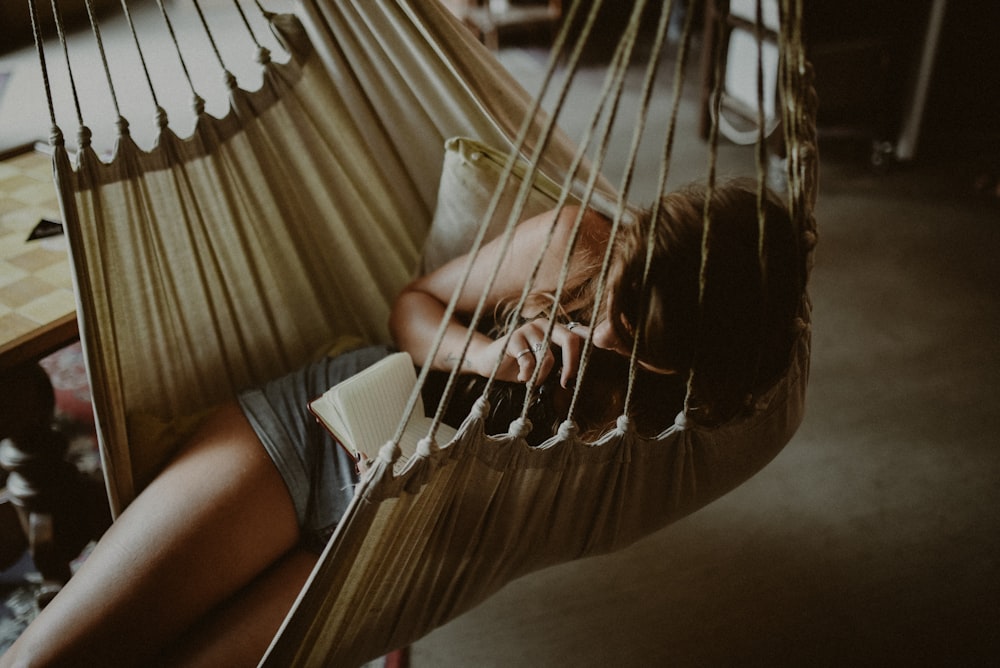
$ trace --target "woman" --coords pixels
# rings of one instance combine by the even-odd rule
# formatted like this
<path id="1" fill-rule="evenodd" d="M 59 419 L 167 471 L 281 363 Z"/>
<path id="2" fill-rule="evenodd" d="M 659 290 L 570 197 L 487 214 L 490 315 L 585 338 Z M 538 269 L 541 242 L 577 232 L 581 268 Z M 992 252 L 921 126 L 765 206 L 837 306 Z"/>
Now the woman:
<path id="1" fill-rule="evenodd" d="M 523 313 L 515 314 L 510 337 L 476 332 L 465 355 L 460 355 L 467 331 L 464 320 L 474 308 L 499 247 L 494 242 L 483 249 L 437 355 L 429 359 L 430 345 L 464 263 L 461 258 L 406 286 L 394 304 L 390 325 L 397 347 L 410 353 L 417 364 L 448 371 L 457 363 L 472 382 L 490 373 L 499 357 L 500 393 L 520 392 L 537 363 L 543 382 L 532 403 L 532 421 L 543 438 L 563 416 L 586 336 L 593 328 L 594 360 L 583 382 L 594 383 L 594 405 L 579 409 L 585 432 L 598 433 L 622 411 L 623 384 L 634 333 L 638 332 L 639 385 L 633 415 L 641 431 L 659 431 L 674 420 L 690 374 L 693 392 L 688 414 L 708 424 L 727 420 L 779 377 L 787 364 L 804 277 L 804 264 L 788 214 L 773 198 L 766 201 L 765 272 L 761 275 L 754 184 L 734 183 L 718 188 L 713 200 L 712 250 L 705 271 L 704 304 L 699 306 L 703 189 L 691 188 L 670 195 L 617 240 L 607 295 L 594 322 L 588 322 L 595 299 L 595 269 L 610 238 L 610 221 L 594 212 L 585 211 L 582 233 L 572 256 L 568 289 L 560 304 L 550 304 L 576 211 L 565 209 L 555 221 L 555 238 L 542 263 L 534 297 Z M 242 396 L 213 415 L 111 527 L 71 581 L 0 660 L 0 665 L 149 665 L 156 656 L 166 665 L 256 665 L 317 559 L 317 553 L 350 499 L 355 464 L 306 413 L 305 400 L 385 355 L 387 348 L 367 348 L 317 363 Z M 556 214 L 548 213 L 521 223 L 486 304 L 501 314 L 518 298 L 534 255 Z M 648 288 L 642 293 L 643 236 L 655 219 L 655 249 Z M 494 414 L 500 430 L 520 411 L 520 400 L 511 393 L 495 404 L 511 408 Z M 549 350 L 539 350 L 549 318 L 556 319 Z"/>

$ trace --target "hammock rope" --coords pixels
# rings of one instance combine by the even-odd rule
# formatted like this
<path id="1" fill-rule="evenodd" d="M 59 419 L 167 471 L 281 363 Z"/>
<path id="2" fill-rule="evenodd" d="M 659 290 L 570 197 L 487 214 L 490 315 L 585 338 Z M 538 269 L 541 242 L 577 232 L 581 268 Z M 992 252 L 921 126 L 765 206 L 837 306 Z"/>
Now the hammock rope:
<path id="1" fill-rule="evenodd" d="M 35 0 L 28 0 L 29 14 L 37 57 L 40 65 L 47 106 L 49 114 L 52 139 L 50 141 L 54 144 L 61 140 L 61 131 L 56 135 L 58 128 L 57 124 L 51 84 L 48 72 L 37 8 Z"/>
<path id="2" fill-rule="evenodd" d="M 121 0 L 121 7 L 129 28 L 144 75 L 148 89 L 150 93 L 155 110 L 156 125 L 161 130 L 169 124 L 169 120 L 166 112 L 160 104 L 158 96 L 154 86 L 152 80 L 144 51 L 141 45 L 134 21 L 126 0 Z"/>
<path id="3" fill-rule="evenodd" d="M 269 60 L 269 50 L 262 46 L 255 31 L 250 23 L 246 14 L 238 0 L 233 0 L 234 7 L 239 16 L 242 23 L 258 51 L 258 57 L 257 62 L 262 65 L 266 65 Z"/>
<path id="4" fill-rule="evenodd" d="M 554 75 L 558 59 L 558 51 L 566 41 L 567 31 L 565 26 L 559 32 L 545 69 L 539 94 L 534 97 L 529 110 L 519 128 L 514 143 L 514 148 L 503 167 L 499 180 L 501 186 L 497 188 L 483 214 L 469 250 L 469 258 L 443 314 L 441 323 L 428 351 L 428 359 L 434 359 L 439 353 L 448 323 L 454 315 L 457 299 L 466 286 L 481 248 L 486 241 L 487 225 L 497 214 L 502 195 L 503 186 L 509 185 L 517 163 L 517 159 L 526 142 L 532 127 L 530 119 L 536 115 L 541 105 L 542 94 L 547 90 Z M 466 356 L 472 339 L 471 334 L 466 340 L 460 353 L 456 371 L 450 374 L 442 393 L 443 399 L 439 404 L 430 428 L 430 433 L 420 447 L 425 448 L 433 445 L 437 427 L 442 419 L 448 402 L 454 393 L 457 379 L 457 368 Z M 417 405 L 418 394 L 414 392 L 411 396 L 393 438 L 393 445 L 398 443 L 407 422 L 411 417 Z M 470 320 L 470 332 L 480 320 L 485 306 L 484 295 L 476 307 Z M 528 188 L 520 188 L 514 208 L 518 212 L 523 209 L 523 202 L 527 197 Z M 430 372 L 430 364 L 420 370 L 417 382 L 418 388 L 423 386 Z M 548 125 L 542 130 L 539 144 L 545 144 L 553 126 Z M 514 216 L 512 211 L 502 236 L 506 243 Z M 569 17 L 575 17 L 580 5 L 574 1 L 569 12 Z M 498 262 L 489 278 L 490 284 L 494 283 L 499 267 Z M 529 163 L 529 173 L 525 175 L 524 183 L 530 183 L 533 173 Z M 588 22 L 588 26 L 596 17 L 596 9 L 592 9 Z M 574 57 L 569 64 L 573 69 L 577 61 Z M 498 358 L 496 368 L 501 362 Z"/>
<path id="5" fill-rule="evenodd" d="M 723 63 L 724 43 L 722 39 L 717 39 L 714 44 L 712 59 L 713 69 L 710 111 L 710 124 L 708 138 L 708 162 L 705 180 L 705 196 L 702 213 L 701 264 L 699 278 L 699 317 L 702 321 L 698 330 L 703 332 L 705 312 L 703 308 L 709 268 L 713 258 L 710 248 L 710 242 L 712 231 L 712 205 L 717 182 L 718 160 L 718 148 L 720 136 L 720 122 L 723 85 Z M 696 344 L 693 359 L 687 380 L 687 389 L 684 407 L 684 421 L 693 409 L 695 370 L 699 366 L 701 351 Z M 716 22 L 715 32 L 720 35 L 725 25 L 725 15 L 715 11 L 714 16 L 705 18 Z"/>
<path id="6" fill-rule="evenodd" d="M 204 112 L 205 101 L 196 91 L 187 63 L 181 48 L 172 22 L 162 0 L 155 0 L 159 9 L 179 63 L 192 97 L 192 106 L 195 116 L 199 116 Z M 157 114 L 160 129 L 166 128 L 167 118 L 165 113 Z M 151 81 L 149 88 L 153 88 Z M 138 43 L 138 34 L 135 39 Z"/>
<path id="7" fill-rule="evenodd" d="M 755 11 L 755 23 L 754 30 L 757 54 L 755 72 L 756 76 L 757 128 L 757 136 L 754 153 L 757 177 L 756 210 L 758 225 L 757 248 L 760 273 L 761 301 L 758 311 L 759 321 L 758 336 L 762 335 L 767 309 L 767 297 L 768 265 L 766 254 L 766 244 L 767 240 L 766 229 L 765 206 L 768 166 L 768 157 L 767 136 L 764 94 L 764 69 L 763 65 L 764 33 L 763 3 L 757 1 Z M 758 349 L 755 354 L 755 384 L 761 368 L 762 354 Z"/>
<path id="8" fill-rule="evenodd" d="M 532 124 L 555 73 L 561 49 L 566 43 L 569 29 L 581 5 L 580 0 L 574 0 L 550 55 L 539 92 L 534 96 L 513 144 L 513 148 L 499 178 L 499 185 L 483 215 L 463 273 L 446 308 L 441 324 L 428 352 L 428 359 L 434 359 L 440 350 L 448 323 L 454 314 L 455 304 L 466 286 L 485 238 L 488 223 L 496 215 L 504 189 L 511 181 L 518 157 L 526 146 Z M 570 84 L 582 58 L 584 40 L 577 40 L 567 66 L 567 73 L 558 92 L 554 106 L 557 111 L 550 114 L 537 139 L 534 150 L 501 236 L 501 250 L 487 280 L 487 284 L 469 320 L 468 332 L 459 356 L 460 360 L 465 358 L 475 330 L 482 320 L 490 287 L 494 285 L 513 238 L 513 232 L 526 203 L 541 155 L 544 151 L 555 129 L 558 114 L 570 90 Z M 433 442 L 433 435 L 455 390 L 460 365 L 456 365 L 450 374 L 433 422 L 429 439 Z M 398 441 L 415 408 L 419 390 L 426 381 L 430 368 L 428 364 L 421 371 L 414 391 L 393 440 L 393 445 L 398 447 Z M 599 114 L 596 109 L 586 134 L 566 175 L 567 181 L 572 180 L 577 174 Z M 589 34 L 596 22 L 603 0 L 598 0 L 592 4 L 582 29 L 582 34 Z M 502 354 L 497 357 L 483 394 L 489 393 L 503 358 Z M 556 208 L 557 212 L 562 210 L 567 200 L 569 189 L 564 187 Z M 515 312 L 520 311 L 533 278 L 526 282 L 526 289 Z M 549 231 L 546 244 L 551 240 L 553 230 Z M 537 275 L 537 262 L 531 276 Z M 600 170 L 596 165 L 593 170 L 594 175 Z M 396 452 L 395 448 L 388 448 L 388 452 Z M 591 193 L 587 192 L 584 197 L 589 199 Z"/>
<path id="9" fill-rule="evenodd" d="M 81 146 L 89 145 L 89 131 L 85 128 L 80 100 L 73 71 L 60 10 L 58 4 L 57 0 L 52 0 L 52 7 L 53 15 L 58 37 L 64 57 L 70 85 L 79 128 L 79 135 L 81 142 Z M 30 0 L 33 6 L 35 0 Z M 53 124 L 55 124 L 55 119 L 53 115 Z M 50 93 L 52 89 L 47 89 Z"/>
<path id="10" fill-rule="evenodd" d="M 580 157 L 593 140 L 596 132 L 596 145 L 593 161 L 593 169 L 587 181 L 581 205 L 574 220 L 569 241 L 564 252 L 560 275 L 551 301 L 559 305 L 568 275 L 569 261 L 575 249 L 587 206 L 592 198 L 598 174 L 603 165 L 608 150 L 613 124 L 616 118 L 630 55 L 635 46 L 640 12 L 634 10 L 633 15 L 613 56 L 604 88 L 599 96 L 601 102 L 596 106 L 590 125 L 581 142 Z M 543 256 L 539 253 L 514 312 L 521 312 L 535 284 Z M 539 379 L 540 365 L 536 365 L 527 383 L 527 390 L 520 417 L 522 422 L 526 419 L 531 400 L 531 393 Z M 544 350 L 550 345 L 552 332 L 555 325 L 555 317 L 551 317 L 546 327 L 542 345 Z M 586 371 L 587 355 L 586 347 L 580 361 L 579 376 L 583 376 Z M 550 247 L 555 229 L 554 221 L 548 232 L 544 245 L 546 249 Z M 613 222 L 608 247 L 612 247 L 619 226 Z M 568 428 L 572 428 L 576 419 L 572 409 L 566 419 Z M 615 217 L 620 222 L 625 200 L 621 198 Z M 567 175 L 567 181 L 575 174 L 578 162 L 571 167 Z M 606 277 L 606 268 L 602 266 L 600 281 Z M 637 10 L 646 3 L 641 0 L 635 4 Z M 568 184 L 564 182 L 563 193 L 568 192 Z M 605 109 L 605 100 L 610 101 L 610 105 Z M 574 396 L 579 392 L 579 387 L 575 387 Z M 585 40 L 588 35 L 581 34 L 581 39 Z M 601 298 L 599 292 L 595 303 Z M 575 401 L 570 405 L 575 409 Z"/>
<path id="11" fill-rule="evenodd" d="M 117 94 L 112 78 L 105 48 L 100 28 L 95 16 L 92 3 L 92 0 L 85 0 L 85 4 L 89 20 L 101 60 L 102 65 L 110 96 L 115 110 L 116 120 L 120 133 L 127 133 L 128 123 L 122 115 Z M 62 39 L 63 32 L 61 29 L 60 34 Z"/>
<path id="12" fill-rule="evenodd" d="M 670 167 L 686 70 L 690 39 L 693 22 L 693 12 L 686 12 L 683 22 L 673 76 L 671 109 L 659 162 L 659 176 L 652 202 L 657 203 L 661 201 L 665 193 L 670 171 Z M 644 300 L 640 300 L 638 316 L 630 354 L 628 383 L 625 402 L 626 409 L 631 406 L 632 395 L 637 372 L 638 344 L 642 337 L 647 307 Z M 649 276 L 653 259 L 655 228 L 651 221 L 646 237 L 644 263 L 641 282 L 641 294 L 647 294 Z M 655 39 L 652 59 L 658 61 L 662 50 L 670 17 L 674 10 L 672 0 L 667 7 L 663 10 Z M 643 104 L 648 107 L 651 101 L 647 98 Z M 656 73 L 650 72 L 650 84 Z M 652 88 L 643 94 L 649 97 Z"/>
<path id="13" fill-rule="evenodd" d="M 569 259 L 573 254 L 581 227 L 586 206 L 593 194 L 598 174 L 608 150 L 612 127 L 617 115 L 617 104 L 620 99 L 631 55 L 635 47 L 641 18 L 647 2 L 643 0 L 636 3 L 627 26 L 613 56 L 596 106 L 580 142 L 580 148 L 567 172 L 560 199 L 554 209 L 555 217 L 541 245 L 545 249 L 549 248 L 555 232 L 555 221 L 566 203 L 571 184 L 578 172 L 586 151 L 596 136 L 598 145 L 591 163 L 593 168 L 582 195 L 582 205 L 573 223 L 552 301 L 556 304 L 560 302 L 568 275 Z M 647 71 L 645 86 L 647 90 L 639 110 L 622 189 L 610 236 L 609 250 L 614 243 L 625 209 L 631 174 L 644 124 L 642 120 L 648 110 L 649 95 L 659 53 L 658 47 Z M 489 285 L 493 284 L 508 250 L 514 226 L 519 220 L 530 187 L 530 177 L 537 162 L 533 160 L 518 192 L 518 199 L 505 225 L 501 252 L 492 270 Z M 553 121 L 557 118 L 566 99 L 572 76 L 602 3 L 595 2 L 570 59 L 571 65 L 550 116 Z M 537 385 L 540 368 L 537 364 L 528 382 L 520 418 L 511 427 L 512 432 L 523 433 L 531 427 L 525 420 L 530 406 L 532 388 Z M 538 253 L 513 312 L 520 313 L 531 293 L 539 272 L 543 255 Z M 486 289 L 472 318 L 461 357 L 465 355 L 484 308 Z M 578 384 L 574 391 L 563 430 L 575 430 L 575 411 L 580 388 Z M 440 404 L 436 421 L 440 420 L 451 394 L 458 371 L 457 366 L 450 375 L 444 399 Z M 585 375 L 592 342 L 589 334 L 580 363 L 579 375 Z M 502 352 L 496 360 L 483 394 L 488 396 L 503 358 Z M 555 319 L 550 318 L 541 344 L 544 350 L 550 345 Z M 606 254 L 599 276 L 599 285 L 603 285 L 610 266 L 610 255 Z M 498 192 L 506 185 L 511 173 L 506 171 Z M 603 289 L 599 286 L 594 304 L 599 304 Z M 534 99 L 541 99 L 546 91 L 544 86 Z M 571 25 L 571 17 L 563 24 L 563 32 Z M 474 250 L 470 257 L 470 266 L 476 260 Z M 514 328 L 510 328 L 505 340 L 509 341 Z M 578 3 L 574 3 L 570 16 L 574 14 Z M 541 141 L 537 150 L 543 150 L 545 145 Z M 397 432 L 397 440 L 402 431 L 402 425 Z M 522 148 L 516 145 L 514 155 Z M 604 109 L 609 101 L 611 109 Z"/>
<path id="14" fill-rule="evenodd" d="M 29 0 L 52 126 L 54 162 L 80 293 L 81 329 L 92 379 L 104 463 L 115 513 L 128 504 L 171 450 L 168 443 L 147 450 L 139 428 L 147 416 L 171 423 L 300 364 L 338 335 L 383 340 L 388 301 L 412 274 L 430 221 L 437 183 L 423 174 L 439 170 L 442 157 L 424 158 L 449 137 L 467 136 L 508 151 L 473 238 L 468 260 L 434 337 L 430 358 L 436 357 L 491 224 L 512 191 L 513 204 L 497 238 L 500 251 L 486 281 L 493 286 L 539 175 L 558 185 L 556 212 L 580 200 L 553 295 L 555 305 L 563 298 L 584 212 L 597 195 L 613 191 L 609 244 L 596 277 L 592 324 L 603 306 L 614 241 L 632 213 L 628 204 L 656 97 L 656 83 L 675 1 L 661 2 L 619 183 L 613 188 L 601 174 L 613 136 L 648 0 L 635 1 L 578 142 L 570 142 L 557 125 L 604 2 L 571 2 L 534 96 L 529 98 L 435 0 L 362 1 L 300 0 L 301 22 L 254 3 L 292 59 L 275 63 L 238 0 L 233 3 L 256 51 L 264 82 L 259 92 L 240 89 L 196 0 L 197 15 L 230 93 L 230 111 L 220 119 L 208 115 L 163 0 L 156 0 L 193 100 L 197 124 L 190 139 L 179 138 L 170 128 L 143 52 L 151 53 L 121 1 L 157 114 L 158 143 L 146 153 L 132 143 L 112 86 L 112 67 L 96 24 L 93 28 L 119 120 L 120 142 L 107 164 L 91 148 L 61 20 L 56 18 L 82 140 L 72 161 L 62 142 L 33 1 Z M 429 432 L 405 468 L 392 470 L 403 428 L 416 407 L 416 391 L 375 464 L 358 486 L 353 502 L 264 662 L 270 666 L 353 664 L 413 640 L 474 605 L 516 577 L 554 563 L 621 548 L 706 504 L 749 478 L 779 452 L 801 421 L 808 364 L 810 303 L 804 295 L 789 372 L 758 399 L 746 417 L 713 429 L 687 423 L 694 373 L 676 424 L 658 435 L 640 435 L 626 417 L 595 443 L 582 440 L 575 429 L 583 385 L 577 382 L 559 432 L 540 449 L 526 446 L 527 399 L 507 434 L 485 434 L 482 397 L 452 442 L 438 447 L 436 431 L 461 369 L 453 367 Z M 790 208 L 806 249 L 815 244 L 815 105 L 801 35 L 802 0 L 781 0 L 778 78 Z M 676 55 L 665 135 L 657 150 L 656 204 L 667 191 L 695 14 L 689 5 Z M 699 296 L 703 311 L 719 146 L 721 44 L 716 44 Z M 764 262 L 763 191 L 768 158 L 762 112 L 757 111 L 758 258 Z M 623 413 L 629 415 L 636 385 L 640 328 L 632 340 Z M 645 294 L 652 270 L 654 225 L 648 225 L 640 288 Z M 512 311 L 523 311 L 542 266 L 538 255 Z M 475 304 L 460 360 L 486 310 L 484 295 Z M 591 327 L 577 374 L 584 375 L 594 346 Z M 757 60 L 757 103 L 764 107 L 763 64 Z M 758 59 L 763 52 L 762 9 L 757 6 Z M 485 384 L 490 391 L 502 360 L 498 357 Z M 551 345 L 555 316 L 545 328 L 543 346 Z M 541 99 L 555 100 L 543 114 Z"/>
<path id="15" fill-rule="evenodd" d="M 644 121 L 638 121 L 635 126 L 629 153 L 619 192 L 618 206 L 612 219 L 608 242 L 603 257 L 594 292 L 594 301 L 590 317 L 592 325 L 598 323 L 598 314 L 604 303 L 604 292 L 612 254 L 623 219 L 639 142 L 644 128 Z M 601 140 L 600 160 L 602 164 L 608 150 L 611 126 L 620 100 L 627 66 L 637 38 L 639 25 L 646 2 L 637 2 L 630 17 L 630 21 L 620 42 L 613 65 L 617 71 L 612 110 L 608 113 L 607 124 Z M 579 364 L 578 376 L 582 377 L 586 372 L 593 346 L 593 337 L 594 327 L 592 326 L 585 341 Z M 577 383 L 571 403 L 572 410 L 576 408 L 582 383 Z M 639 114 L 648 110 L 648 98 L 640 104 Z M 571 252 L 567 249 L 563 268 L 565 274 Z M 652 73 L 648 67 L 646 83 L 649 83 L 649 77 Z M 655 68 L 655 58 L 653 58 L 650 68 Z"/>
<path id="16" fill-rule="evenodd" d="M 222 71 L 223 79 L 228 90 L 235 91 L 237 87 L 237 83 L 236 78 L 228 68 L 219 49 L 215 38 L 206 19 L 199 0 L 193 0 L 193 5 L 197 13 L 202 26 L 218 64 Z"/>

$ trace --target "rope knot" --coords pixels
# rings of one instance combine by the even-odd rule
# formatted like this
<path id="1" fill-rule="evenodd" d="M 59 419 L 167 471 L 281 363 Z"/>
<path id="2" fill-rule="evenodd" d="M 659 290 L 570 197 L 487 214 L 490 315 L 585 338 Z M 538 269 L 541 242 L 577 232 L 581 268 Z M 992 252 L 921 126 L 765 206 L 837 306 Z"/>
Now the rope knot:
<path id="1" fill-rule="evenodd" d="M 387 464 L 392 464 L 393 462 L 401 453 L 399 446 L 394 441 L 389 441 L 382 446 L 379 450 L 378 458 Z"/>
<path id="2" fill-rule="evenodd" d="M 77 134 L 78 144 L 81 149 L 88 148 L 91 146 L 92 132 L 87 126 L 81 125 L 78 130 Z"/>
<path id="3" fill-rule="evenodd" d="M 160 130 L 166 129 L 169 123 L 167 112 L 161 106 L 157 106 L 155 113 L 155 122 L 157 126 Z"/>
<path id="4" fill-rule="evenodd" d="M 616 421 L 616 430 L 622 433 L 625 433 L 629 431 L 631 427 L 631 421 L 628 415 L 623 414 L 618 417 Z"/>
<path id="5" fill-rule="evenodd" d="M 237 80 L 235 76 L 228 70 L 223 71 L 223 80 L 227 88 L 231 91 L 237 89 Z"/>
<path id="6" fill-rule="evenodd" d="M 195 94 L 192 99 L 192 109 L 196 116 L 201 116 L 205 111 L 205 100 L 199 95 Z"/>
<path id="7" fill-rule="evenodd" d="M 530 420 L 526 418 L 517 418 L 510 424 L 509 433 L 513 436 L 519 438 L 524 438 L 532 431 L 532 424 Z"/>
<path id="8" fill-rule="evenodd" d="M 256 58 L 256 62 L 263 66 L 268 65 L 271 61 L 271 54 L 270 50 L 265 47 L 261 46 L 257 52 Z"/>
<path id="9" fill-rule="evenodd" d="M 570 419 L 565 419 L 559 426 L 557 433 L 559 439 L 565 441 L 575 437 L 578 432 L 578 428 L 575 422 Z"/>
<path id="10" fill-rule="evenodd" d="M 489 401 L 481 395 L 474 403 L 470 411 L 470 416 L 474 419 L 484 419 L 489 414 L 490 406 Z"/>
<path id="11" fill-rule="evenodd" d="M 124 136 L 128 136 L 130 132 L 129 131 L 130 126 L 128 120 L 122 116 L 118 116 L 116 122 L 116 126 L 118 130 L 119 135 Z"/>
<path id="12" fill-rule="evenodd" d="M 49 139 L 50 145 L 60 147 L 64 146 L 65 140 L 63 133 L 60 127 L 54 125 L 50 128 Z"/>
<path id="13" fill-rule="evenodd" d="M 435 440 L 428 436 L 425 436 L 418 441 L 416 448 L 416 454 L 418 457 L 425 458 L 429 457 L 435 448 Z"/>

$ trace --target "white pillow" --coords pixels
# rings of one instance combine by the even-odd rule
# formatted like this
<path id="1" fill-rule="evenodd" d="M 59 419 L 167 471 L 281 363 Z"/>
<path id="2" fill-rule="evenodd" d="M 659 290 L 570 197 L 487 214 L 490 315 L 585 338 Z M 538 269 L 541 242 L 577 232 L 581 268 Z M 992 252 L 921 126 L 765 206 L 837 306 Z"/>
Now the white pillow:
<path id="1" fill-rule="evenodd" d="M 445 141 L 445 154 L 438 192 L 437 204 L 429 235 L 423 248 L 422 272 L 432 271 L 454 258 L 469 251 L 509 156 L 469 138 L 457 137 Z M 523 220 L 556 207 L 561 186 L 536 170 L 532 188 L 519 219 Z M 487 241 L 499 235 L 506 224 L 527 168 L 527 161 L 520 159 L 503 193 L 496 213 L 488 226 Z M 571 198 L 570 203 L 578 203 L 577 198 Z"/>

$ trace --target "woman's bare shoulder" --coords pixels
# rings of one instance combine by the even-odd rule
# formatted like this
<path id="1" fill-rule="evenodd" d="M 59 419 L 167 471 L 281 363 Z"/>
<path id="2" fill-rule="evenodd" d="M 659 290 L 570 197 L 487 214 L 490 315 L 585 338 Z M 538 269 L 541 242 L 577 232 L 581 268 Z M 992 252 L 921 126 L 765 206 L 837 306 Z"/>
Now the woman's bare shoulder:
<path id="1" fill-rule="evenodd" d="M 552 217 L 557 216 L 553 231 L 553 247 L 564 248 L 570 240 L 579 218 L 579 230 L 576 244 L 577 250 L 586 251 L 605 247 L 610 234 L 611 222 L 605 216 L 590 208 L 584 209 L 580 218 L 581 206 L 573 204 L 565 206 L 560 211 L 552 210 L 528 220 L 518 227 L 517 235 L 523 243 L 533 244 L 548 233 L 553 224 Z"/>
<path id="2" fill-rule="evenodd" d="M 573 265 L 581 264 L 589 266 L 603 253 L 609 237 L 610 221 L 592 209 L 581 210 L 578 205 L 569 205 L 558 211 L 549 211 L 526 221 L 519 226 L 515 244 L 526 255 L 536 259 L 539 248 L 546 248 L 535 288 L 543 291 L 554 287 L 566 259 L 565 250 L 573 240 L 574 230 L 576 234 L 571 261 Z"/>

